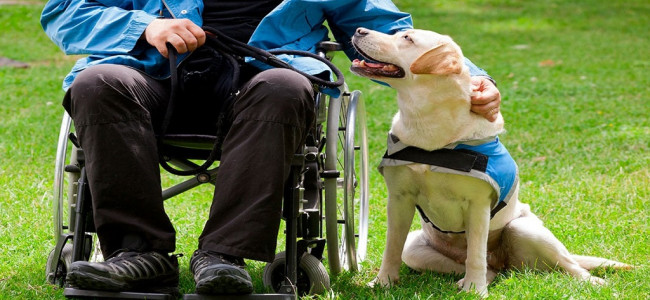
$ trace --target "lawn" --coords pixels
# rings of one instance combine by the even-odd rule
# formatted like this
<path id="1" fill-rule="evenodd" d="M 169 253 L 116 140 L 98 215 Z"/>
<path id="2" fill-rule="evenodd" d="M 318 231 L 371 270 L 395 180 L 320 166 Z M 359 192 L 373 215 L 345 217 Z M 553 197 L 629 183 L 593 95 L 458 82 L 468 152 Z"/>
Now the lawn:
<path id="1" fill-rule="evenodd" d="M 578 254 L 601 256 L 641 266 L 633 271 L 621 272 L 598 270 L 597 274 L 609 280 L 608 286 L 596 287 L 580 282 L 561 272 L 546 273 L 529 270 L 505 272 L 489 287 L 491 299 L 650 299 L 650 272 L 647 266 L 650 256 L 650 114 L 650 77 L 647 71 L 650 66 L 650 2 L 642 0 L 619 1 L 591 0 L 574 1 L 472 0 L 395 0 L 399 8 L 413 14 L 416 27 L 451 35 L 463 48 L 464 54 L 494 77 L 503 96 L 502 108 L 508 132 L 500 137 L 517 161 L 522 175 L 520 196 L 571 251 Z M 0 4 L 0 56 L 29 64 L 28 68 L 0 67 L 0 299 L 63 299 L 62 290 L 46 283 L 44 271 L 47 255 L 54 244 L 51 205 L 56 144 L 63 108 L 59 105 L 62 98 L 61 81 L 77 58 L 64 56 L 44 34 L 38 21 L 44 0 Z M 332 290 L 322 299 L 472 299 L 476 296 L 457 292 L 454 284 L 462 275 L 419 274 L 402 267 L 400 286 L 388 289 L 365 287 L 379 269 L 384 245 L 386 191 L 381 177 L 372 167 L 371 184 L 370 246 L 368 256 L 360 273 L 344 273 L 332 279 Z M 177 251 L 186 254 L 181 259 L 181 287 L 183 292 L 191 292 L 194 284 L 187 266 L 209 207 L 209 188 L 199 190 L 171 200 L 167 207 L 179 233 Z M 347 84 L 363 91 L 366 102 L 370 140 L 371 165 L 376 165 L 384 151 L 385 136 L 396 108 L 393 90 L 346 73 Z M 251 262 L 249 269 L 254 278 L 260 278 L 264 264 Z M 346 70 L 348 62 L 340 57 L 335 62 Z M 256 280 L 256 290 L 262 291 L 261 282 Z"/>

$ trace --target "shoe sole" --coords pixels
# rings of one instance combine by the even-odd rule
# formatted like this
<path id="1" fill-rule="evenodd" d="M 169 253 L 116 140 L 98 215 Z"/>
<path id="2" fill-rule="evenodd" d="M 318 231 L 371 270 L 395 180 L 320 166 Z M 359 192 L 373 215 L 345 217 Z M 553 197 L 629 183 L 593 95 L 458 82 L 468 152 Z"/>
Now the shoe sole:
<path id="1" fill-rule="evenodd" d="M 75 288 L 82 289 L 102 290 L 109 291 L 121 291 L 128 290 L 132 287 L 128 283 L 108 278 L 103 277 L 90 273 L 72 270 L 67 274 L 66 281 L 70 286 Z"/>
<path id="2" fill-rule="evenodd" d="M 214 270 L 215 274 L 209 275 L 203 275 L 201 280 L 197 281 L 195 289 L 197 294 L 251 294 L 253 291 L 253 286 L 250 278 L 245 271 L 235 267 L 224 265 L 220 265 L 218 270 Z"/>
<path id="3" fill-rule="evenodd" d="M 153 285 L 145 283 L 131 284 L 111 278 L 104 277 L 91 273 L 73 269 L 67 274 L 66 281 L 69 286 L 77 289 L 88 290 L 95 290 L 117 292 L 123 292 L 127 291 L 136 292 L 151 292 L 174 295 L 179 294 L 178 285 L 178 279 L 174 279 L 164 278 L 147 280 L 147 282 L 155 282 L 161 285 Z"/>

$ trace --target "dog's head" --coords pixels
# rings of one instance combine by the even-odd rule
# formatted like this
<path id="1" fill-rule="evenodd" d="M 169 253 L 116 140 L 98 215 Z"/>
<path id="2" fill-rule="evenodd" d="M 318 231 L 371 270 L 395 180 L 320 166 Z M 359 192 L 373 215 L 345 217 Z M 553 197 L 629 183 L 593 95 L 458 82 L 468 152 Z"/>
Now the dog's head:
<path id="1" fill-rule="evenodd" d="M 469 69 L 465 64 L 463 55 L 460 48 L 450 37 L 430 31 L 411 29 L 389 35 L 363 28 L 358 28 L 351 42 L 364 60 L 353 60 L 351 71 L 358 75 L 387 83 L 396 90 L 399 113 L 394 116 L 391 132 L 400 138 L 406 144 L 430 150 L 439 148 L 456 141 L 463 140 L 480 139 L 497 134 L 503 130 L 503 118 L 490 122 L 470 111 L 472 87 Z"/>
<path id="2" fill-rule="evenodd" d="M 389 35 L 363 28 L 358 28 L 352 39 L 353 46 L 364 59 L 353 61 L 351 71 L 358 75 L 386 82 L 392 85 L 404 78 L 414 78 L 420 75 L 460 75 L 464 69 L 463 56 L 460 48 L 449 36 L 443 35 L 430 31 L 413 29 L 399 32 Z"/>

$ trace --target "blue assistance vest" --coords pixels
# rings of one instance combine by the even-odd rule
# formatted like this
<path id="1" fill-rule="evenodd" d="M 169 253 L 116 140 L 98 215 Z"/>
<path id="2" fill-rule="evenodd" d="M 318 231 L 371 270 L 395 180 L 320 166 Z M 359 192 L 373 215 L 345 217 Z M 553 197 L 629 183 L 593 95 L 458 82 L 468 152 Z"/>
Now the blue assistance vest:
<path id="1" fill-rule="evenodd" d="M 388 148 L 379 166 L 380 173 L 387 166 L 396 166 L 417 163 L 427 164 L 431 166 L 430 171 L 435 172 L 455 174 L 474 177 L 485 181 L 493 187 L 497 194 L 498 200 L 492 208 L 491 213 L 491 218 L 508 203 L 514 192 L 514 188 L 518 182 L 518 166 L 498 137 L 492 137 L 487 139 L 450 144 L 441 149 L 430 151 L 407 145 L 401 142 L 396 136 L 389 134 L 388 141 Z M 436 229 L 445 233 L 462 233 L 441 230 L 428 219 L 421 208 L 416 206 L 425 222 L 429 223 Z"/>

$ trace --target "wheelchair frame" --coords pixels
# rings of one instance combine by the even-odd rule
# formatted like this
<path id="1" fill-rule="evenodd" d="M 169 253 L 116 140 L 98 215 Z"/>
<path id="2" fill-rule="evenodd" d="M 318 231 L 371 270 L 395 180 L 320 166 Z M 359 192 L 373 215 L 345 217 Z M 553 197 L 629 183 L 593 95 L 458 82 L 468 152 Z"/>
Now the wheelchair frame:
<path id="1" fill-rule="evenodd" d="M 274 261 L 264 268 L 264 284 L 279 294 L 252 294 L 249 298 L 259 297 L 284 299 L 307 293 L 320 293 L 329 288 L 329 277 L 322 263 L 324 249 L 327 245 L 327 258 L 331 273 L 336 276 L 343 268 L 356 273 L 366 254 L 368 231 L 368 150 L 365 117 L 365 108 L 360 91 L 351 91 L 344 83 L 339 97 L 331 97 L 318 92 L 315 98 L 317 121 L 308 138 L 303 151 L 294 155 L 290 175 L 285 185 L 283 205 L 286 239 L 285 251 L 279 253 Z M 85 176 L 83 154 L 72 132 L 72 120 L 68 114 L 64 113 L 59 135 L 55 168 L 53 208 L 54 233 L 56 245 L 49 255 L 46 268 L 47 281 L 64 287 L 68 267 L 74 261 L 91 259 L 94 227 L 92 223 L 91 203 Z M 219 167 L 216 166 L 162 191 L 164 201 L 204 183 L 214 183 Z M 65 288 L 64 296 L 81 298 L 116 297 L 132 299 L 167 299 L 164 294 L 108 293 Z M 318 55 L 331 59 L 330 54 L 341 49 L 339 44 L 332 42 L 321 42 L 318 48 Z M 170 163 L 181 169 L 193 169 L 198 166 L 188 158 L 170 158 Z M 186 294 L 184 299 L 202 299 L 203 295 Z M 317 197 L 309 200 L 305 199 L 305 190 Z M 323 238 L 323 218 L 326 224 L 326 238 Z M 68 177 L 66 191 L 64 191 L 66 173 Z M 67 224 L 64 220 L 65 216 L 64 205 L 67 210 Z M 71 152 L 68 147 L 71 141 L 73 145 Z M 70 151 L 70 159 L 66 165 L 66 160 Z"/>

